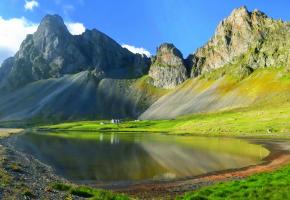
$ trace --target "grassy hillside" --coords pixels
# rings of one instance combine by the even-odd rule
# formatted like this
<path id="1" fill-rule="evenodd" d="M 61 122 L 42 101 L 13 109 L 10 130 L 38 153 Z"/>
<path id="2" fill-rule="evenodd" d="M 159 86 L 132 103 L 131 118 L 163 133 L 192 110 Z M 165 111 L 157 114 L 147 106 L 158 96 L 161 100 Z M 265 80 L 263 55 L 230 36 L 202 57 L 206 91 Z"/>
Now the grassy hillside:
<path id="1" fill-rule="evenodd" d="M 162 97 L 147 109 L 140 117 L 142 119 L 169 119 L 184 115 L 203 112 L 214 112 L 220 110 L 231 109 L 240 107 L 244 107 L 264 101 L 267 99 L 271 101 L 273 97 L 277 98 L 277 95 L 284 99 L 284 96 L 290 96 L 290 73 L 284 68 L 274 68 L 258 69 L 250 75 L 242 79 L 236 77 L 228 72 L 228 74 L 224 75 L 223 70 L 228 71 L 226 67 L 211 72 L 204 76 L 194 79 L 189 80 L 179 87 Z"/>

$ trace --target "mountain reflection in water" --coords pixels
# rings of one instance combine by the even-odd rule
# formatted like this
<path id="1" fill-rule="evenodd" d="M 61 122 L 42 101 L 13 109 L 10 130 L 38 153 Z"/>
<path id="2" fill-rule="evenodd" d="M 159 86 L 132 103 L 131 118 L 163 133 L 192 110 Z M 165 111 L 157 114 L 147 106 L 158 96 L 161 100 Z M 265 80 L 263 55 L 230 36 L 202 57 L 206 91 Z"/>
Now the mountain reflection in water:
<path id="1" fill-rule="evenodd" d="M 128 134 L 123 133 L 119 134 L 113 133 L 78 133 L 75 132 L 63 135 L 56 133 L 38 134 L 40 133 L 27 133 L 10 139 L 17 149 L 33 155 L 38 159 L 54 168 L 56 173 L 74 181 L 89 181 L 102 182 L 125 181 L 133 181 L 159 179 L 171 179 L 199 175 L 215 171 L 238 168 L 260 163 L 262 159 L 269 154 L 268 150 L 259 145 L 248 143 L 247 141 L 239 139 L 219 138 L 188 136 L 169 136 L 157 134 L 139 134 L 135 133 Z"/>

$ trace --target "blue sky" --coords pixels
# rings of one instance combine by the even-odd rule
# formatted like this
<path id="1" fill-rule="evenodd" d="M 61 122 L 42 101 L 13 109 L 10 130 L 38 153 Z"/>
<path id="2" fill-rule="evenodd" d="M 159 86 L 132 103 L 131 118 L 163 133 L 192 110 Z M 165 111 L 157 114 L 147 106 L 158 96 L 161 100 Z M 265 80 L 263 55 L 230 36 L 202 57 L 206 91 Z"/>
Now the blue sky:
<path id="1" fill-rule="evenodd" d="M 221 20 L 229 15 L 233 9 L 245 5 L 251 10 L 257 8 L 273 18 L 290 21 L 290 0 L 263 1 L 259 0 L 222 0 L 218 1 L 210 0 L 122 0 L 24 0 L 1 0 L 0 7 L 0 25 L 2 18 L 3 23 L 13 18 L 24 20 L 24 26 L 37 25 L 43 16 L 48 13 L 61 15 L 67 23 L 73 23 L 77 22 L 81 23 L 88 29 L 96 28 L 105 33 L 121 44 L 126 44 L 138 47 L 142 47 L 154 54 L 157 46 L 164 42 L 169 42 L 173 43 L 181 50 L 185 57 L 190 53 L 194 52 L 196 48 L 202 46 L 213 34 L 217 25 Z M 1 40 L 5 40 L 5 35 L 1 34 L 1 24 L 0 27 L 0 59 L 15 52 L 15 47 L 10 49 L 10 53 L 2 49 Z M 9 28 L 8 30 L 6 25 L 5 29 L 12 32 Z M 26 30 L 21 32 L 25 33 Z"/>

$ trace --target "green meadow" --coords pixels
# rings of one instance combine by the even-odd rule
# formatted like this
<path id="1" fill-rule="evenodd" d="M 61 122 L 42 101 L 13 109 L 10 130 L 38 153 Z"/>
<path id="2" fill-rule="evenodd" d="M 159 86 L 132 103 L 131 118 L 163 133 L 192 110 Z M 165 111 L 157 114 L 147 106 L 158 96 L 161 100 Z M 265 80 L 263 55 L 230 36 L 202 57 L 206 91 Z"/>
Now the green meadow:
<path id="1" fill-rule="evenodd" d="M 290 132 L 290 102 L 282 104 L 277 104 L 276 106 L 270 105 L 266 103 L 255 106 L 245 108 L 241 108 L 228 111 L 224 111 L 213 113 L 195 114 L 193 115 L 180 117 L 172 120 L 156 120 L 134 121 L 126 121 L 119 124 L 113 124 L 108 121 L 86 121 L 65 123 L 54 125 L 37 127 L 43 129 L 57 131 L 61 131 L 61 134 L 65 135 L 66 131 L 99 132 L 161 132 L 171 134 L 196 134 L 203 135 L 226 136 L 259 136 L 288 137 Z M 81 137 L 84 137 L 83 133 Z"/>

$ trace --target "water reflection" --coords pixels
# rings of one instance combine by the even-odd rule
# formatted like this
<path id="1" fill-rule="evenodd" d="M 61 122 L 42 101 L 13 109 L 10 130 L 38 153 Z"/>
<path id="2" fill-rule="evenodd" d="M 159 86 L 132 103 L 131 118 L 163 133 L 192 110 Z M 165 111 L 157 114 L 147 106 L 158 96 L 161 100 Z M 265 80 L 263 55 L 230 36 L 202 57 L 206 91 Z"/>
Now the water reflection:
<path id="1" fill-rule="evenodd" d="M 70 137 L 59 137 L 54 135 L 29 133 L 12 139 L 15 146 L 21 150 L 34 155 L 42 161 L 52 166 L 58 174 L 75 181 L 122 181 L 156 179 L 169 179 L 202 174 L 219 170 L 242 167 L 258 163 L 270 152 L 258 145 L 251 144 L 243 140 L 233 139 L 226 139 L 203 137 L 167 136 L 156 134 L 138 134 L 94 133 L 89 135 L 84 134 L 80 138 L 78 134 L 83 133 L 71 133 Z"/>

